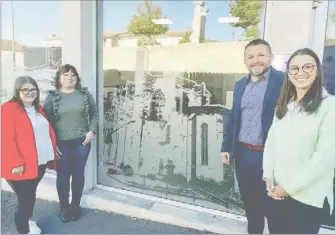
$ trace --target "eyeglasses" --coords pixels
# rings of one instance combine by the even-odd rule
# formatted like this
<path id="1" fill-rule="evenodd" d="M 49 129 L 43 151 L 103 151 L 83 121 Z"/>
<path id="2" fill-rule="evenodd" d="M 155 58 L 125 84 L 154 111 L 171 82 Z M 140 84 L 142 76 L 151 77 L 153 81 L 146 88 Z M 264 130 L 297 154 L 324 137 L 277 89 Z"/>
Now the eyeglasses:
<path id="1" fill-rule="evenodd" d="M 36 94 L 37 93 L 37 89 L 35 88 L 30 89 L 26 88 L 20 90 L 24 95 L 28 95 L 29 93 Z"/>
<path id="2" fill-rule="evenodd" d="M 311 63 L 307 63 L 308 64 L 304 64 L 302 67 L 294 66 L 293 66 L 288 69 L 288 73 L 292 75 L 297 75 L 299 72 L 301 68 L 303 72 L 307 73 L 311 73 L 314 69 L 316 65 L 315 65 Z"/>

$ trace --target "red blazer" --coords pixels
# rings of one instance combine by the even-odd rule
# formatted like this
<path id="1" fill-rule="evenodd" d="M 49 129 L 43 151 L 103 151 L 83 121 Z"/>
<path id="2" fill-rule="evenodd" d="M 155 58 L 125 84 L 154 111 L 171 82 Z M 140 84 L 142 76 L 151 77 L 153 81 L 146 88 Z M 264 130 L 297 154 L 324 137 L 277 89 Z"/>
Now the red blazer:
<path id="1" fill-rule="evenodd" d="M 17 102 L 9 101 L 1 105 L 1 177 L 10 180 L 20 180 L 35 179 L 38 175 L 38 160 L 34 134 L 32 125 L 26 111 Z M 50 134 L 55 154 L 56 152 L 56 139 L 55 132 L 49 123 Z M 24 173 L 21 175 L 15 175 L 11 173 L 12 169 L 22 165 L 24 165 Z M 56 159 L 50 164 L 48 164 L 48 168 L 56 169 Z M 43 108 L 40 105 L 39 112 L 46 118 Z"/>

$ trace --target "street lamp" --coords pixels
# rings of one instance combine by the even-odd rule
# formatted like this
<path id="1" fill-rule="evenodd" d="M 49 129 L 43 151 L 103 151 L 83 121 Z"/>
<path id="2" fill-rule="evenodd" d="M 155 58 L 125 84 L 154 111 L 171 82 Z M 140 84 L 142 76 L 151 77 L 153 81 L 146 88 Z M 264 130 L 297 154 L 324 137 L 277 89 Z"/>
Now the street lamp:
<path id="1" fill-rule="evenodd" d="M 218 19 L 218 23 L 238 23 L 240 20 L 240 18 L 238 17 L 219 17 Z M 235 34 L 233 31 L 232 35 L 233 37 L 233 41 L 235 38 Z"/>
<path id="2" fill-rule="evenodd" d="M 218 19 L 218 23 L 238 23 L 240 19 L 239 17 L 219 17 Z"/>
<path id="3" fill-rule="evenodd" d="M 12 1 L 12 6 L 11 4 L 12 12 L 12 51 L 13 67 L 13 71 L 16 71 L 16 56 L 15 39 L 15 32 L 14 15 L 14 1 Z"/>
<path id="4" fill-rule="evenodd" d="M 166 18 L 164 19 L 152 19 L 152 21 L 154 24 L 161 25 L 172 25 L 173 23 L 170 19 L 166 19 Z"/>

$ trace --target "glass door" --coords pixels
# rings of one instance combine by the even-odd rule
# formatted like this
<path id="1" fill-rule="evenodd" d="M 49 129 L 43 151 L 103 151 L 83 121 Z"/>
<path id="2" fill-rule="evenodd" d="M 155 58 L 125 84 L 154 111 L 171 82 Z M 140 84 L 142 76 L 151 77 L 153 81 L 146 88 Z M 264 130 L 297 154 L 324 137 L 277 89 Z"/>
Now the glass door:
<path id="1" fill-rule="evenodd" d="M 319 55 L 323 65 L 325 78 L 324 81 L 324 86 L 329 93 L 334 95 L 335 73 L 335 1 L 319 1 L 315 6 L 315 16 L 313 36 L 313 40 L 312 47 Z M 325 226 L 330 226 L 335 229 L 335 213 L 328 217 L 329 211 L 329 206 L 327 205 L 325 206 L 326 214 L 324 222 Z M 335 193 L 335 177 L 334 179 L 334 195 Z M 335 198 L 334 201 L 335 204 Z"/>

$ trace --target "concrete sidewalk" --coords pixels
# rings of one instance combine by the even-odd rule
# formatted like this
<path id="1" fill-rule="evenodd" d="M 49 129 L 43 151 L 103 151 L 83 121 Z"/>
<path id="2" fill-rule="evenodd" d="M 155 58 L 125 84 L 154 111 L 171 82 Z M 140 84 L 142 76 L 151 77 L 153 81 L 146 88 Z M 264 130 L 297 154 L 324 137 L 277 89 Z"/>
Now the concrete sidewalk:
<path id="1" fill-rule="evenodd" d="M 115 234 L 193 234 L 205 233 L 200 231 L 149 221 L 128 217 L 102 211 L 90 209 L 82 209 L 82 218 L 76 222 L 62 223 L 58 216 L 59 207 L 58 203 L 45 200 L 38 199 L 35 206 L 33 219 L 36 220 L 41 229 L 43 234 Z M 2 207 L 1 214 L 1 234 L 17 234 L 13 220 L 13 213 L 16 203 L 16 195 L 10 192 L 2 191 L 1 200 Z"/>
<path id="2" fill-rule="evenodd" d="M 137 195 L 136 198 L 131 192 L 126 195 L 123 193 L 118 193 L 117 190 L 112 191 L 104 190 L 101 186 L 83 195 L 82 202 L 82 207 L 103 211 L 110 212 L 129 217 L 148 220 L 157 222 L 186 228 L 195 229 L 199 231 L 208 231 L 213 233 L 228 234 L 246 234 L 246 218 L 212 210 L 200 209 L 185 205 L 181 206 L 180 204 L 168 202 L 164 199 L 155 200 L 150 197 Z M 55 185 L 55 176 L 50 174 L 46 174 L 39 186 L 37 193 L 37 197 L 44 200 L 57 202 L 58 198 Z M 11 189 L 3 179 L 2 184 L 2 190 L 11 191 Z M 322 229 L 319 234 L 335 234 L 335 231 Z M 158 231 L 154 233 L 166 233 Z M 139 229 L 138 233 L 142 233 Z M 94 216 L 90 216 L 92 219 Z M 180 231 L 179 233 L 184 233 Z M 74 231 L 72 232 L 79 233 Z"/>

